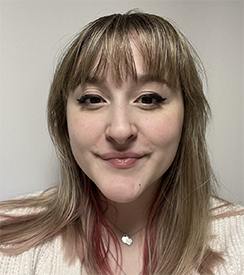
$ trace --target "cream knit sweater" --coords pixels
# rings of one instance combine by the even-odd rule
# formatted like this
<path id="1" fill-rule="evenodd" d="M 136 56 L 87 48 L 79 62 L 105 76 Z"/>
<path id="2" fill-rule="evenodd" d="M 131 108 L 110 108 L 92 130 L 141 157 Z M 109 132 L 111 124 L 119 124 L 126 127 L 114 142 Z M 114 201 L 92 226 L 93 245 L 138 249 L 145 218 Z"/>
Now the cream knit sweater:
<path id="1" fill-rule="evenodd" d="M 61 237 L 59 236 L 53 240 L 16 256 L 11 256 L 11 257 L 0 254 L 0 275 L 78 275 L 82 274 L 82 267 L 78 259 L 73 265 L 69 266 L 63 258 L 63 254 Z M 225 264 L 215 268 L 214 273 L 216 275 L 244 275 L 244 215 L 237 215 L 235 216 L 227 217 L 214 220 L 212 228 L 213 228 L 213 234 L 217 237 L 211 242 L 211 247 L 215 250 L 224 252 Z M 244 209 L 239 206 L 229 206 L 215 211 L 217 214 L 222 213 L 230 209 L 239 210 Z"/>

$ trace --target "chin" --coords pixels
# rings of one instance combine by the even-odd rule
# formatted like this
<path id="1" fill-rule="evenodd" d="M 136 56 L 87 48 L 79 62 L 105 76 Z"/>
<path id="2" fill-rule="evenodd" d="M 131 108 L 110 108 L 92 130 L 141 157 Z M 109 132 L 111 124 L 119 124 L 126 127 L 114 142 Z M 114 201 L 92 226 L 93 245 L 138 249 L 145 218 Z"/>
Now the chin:
<path id="1" fill-rule="evenodd" d="M 107 198 L 109 200 L 116 203 L 129 203 L 135 201 L 140 195 L 140 193 L 139 192 L 133 193 L 129 193 L 128 190 L 124 191 L 120 190 L 120 191 L 111 192 L 111 189 L 110 192 L 102 192 L 103 196 Z"/>
<path id="2" fill-rule="evenodd" d="M 125 203 L 130 203 L 136 200 L 136 198 L 134 198 L 122 197 L 124 198 L 120 197 L 118 198 L 110 198 L 109 200 L 116 203 L 127 204 Z"/>

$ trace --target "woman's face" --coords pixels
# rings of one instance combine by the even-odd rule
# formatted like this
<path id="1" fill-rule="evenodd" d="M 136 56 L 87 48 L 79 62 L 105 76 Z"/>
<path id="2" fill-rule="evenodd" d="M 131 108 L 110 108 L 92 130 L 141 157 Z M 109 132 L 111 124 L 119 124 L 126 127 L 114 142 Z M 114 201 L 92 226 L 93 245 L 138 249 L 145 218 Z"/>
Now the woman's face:
<path id="1" fill-rule="evenodd" d="M 138 79 L 137 83 L 130 78 L 120 84 L 115 83 L 109 72 L 105 79 L 96 79 L 86 83 L 84 87 L 78 87 L 70 94 L 67 104 L 67 115 L 68 129 L 72 151 L 77 163 L 84 172 L 96 185 L 104 196 L 115 202 L 125 203 L 134 201 L 144 193 L 150 195 L 153 189 L 157 189 L 161 178 L 171 164 L 176 154 L 181 136 L 184 114 L 183 98 L 181 92 L 172 92 L 165 82 L 160 82 L 150 79 L 143 70 L 143 58 L 132 41 L 131 43 Z"/>

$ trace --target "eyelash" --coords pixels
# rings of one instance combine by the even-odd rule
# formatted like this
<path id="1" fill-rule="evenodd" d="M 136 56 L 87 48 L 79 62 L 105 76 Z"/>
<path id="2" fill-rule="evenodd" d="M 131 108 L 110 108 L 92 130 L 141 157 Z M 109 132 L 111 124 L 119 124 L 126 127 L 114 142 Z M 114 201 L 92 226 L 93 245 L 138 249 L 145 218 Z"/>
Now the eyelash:
<path id="1" fill-rule="evenodd" d="M 156 108 L 163 103 L 166 99 L 155 93 L 147 93 L 149 94 L 144 94 L 137 98 L 135 102 L 143 105 L 144 108 L 149 108 L 147 109 L 153 108 L 151 109 Z M 87 95 L 83 95 L 80 99 L 77 99 L 78 103 L 85 107 L 96 108 L 100 105 L 99 104 L 106 102 L 102 97 L 96 94 L 85 94 Z M 146 99 L 146 102 L 139 102 L 140 100 L 144 100 L 142 99 Z M 91 103 L 91 99 L 95 99 L 95 101 Z M 152 102 L 149 102 L 148 104 L 148 100 Z"/>
<path id="2" fill-rule="evenodd" d="M 147 101 L 149 98 L 152 102 L 148 104 L 149 103 L 141 102 L 141 104 L 142 104 L 148 108 L 155 108 L 162 104 L 166 99 L 155 93 L 147 93 L 149 94 L 144 94 L 139 97 L 136 101 L 137 103 L 139 100 L 146 99 L 147 97 Z"/>
<path id="3" fill-rule="evenodd" d="M 85 94 L 87 95 L 84 95 L 79 99 L 76 100 L 82 105 L 85 106 L 95 105 L 106 101 L 100 96 L 96 94 Z M 93 98 L 97 100 L 98 98 L 100 101 L 101 102 L 94 101 L 96 102 L 89 102 L 87 101 L 92 99 Z"/>

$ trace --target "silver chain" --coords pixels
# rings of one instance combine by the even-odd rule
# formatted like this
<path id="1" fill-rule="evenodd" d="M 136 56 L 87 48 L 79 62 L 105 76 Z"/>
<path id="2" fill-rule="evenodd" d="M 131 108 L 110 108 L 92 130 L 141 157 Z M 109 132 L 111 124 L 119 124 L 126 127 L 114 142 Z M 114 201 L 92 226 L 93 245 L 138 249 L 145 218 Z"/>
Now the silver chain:
<path id="1" fill-rule="evenodd" d="M 130 237 L 131 237 L 139 232 L 147 226 L 145 225 L 141 228 L 132 234 L 128 234 L 123 231 L 117 227 L 117 226 L 107 219 L 109 222 L 110 223 L 118 230 L 122 233 L 128 235 Z"/>

